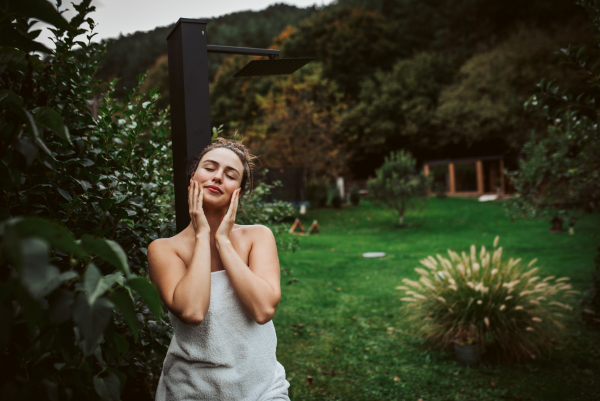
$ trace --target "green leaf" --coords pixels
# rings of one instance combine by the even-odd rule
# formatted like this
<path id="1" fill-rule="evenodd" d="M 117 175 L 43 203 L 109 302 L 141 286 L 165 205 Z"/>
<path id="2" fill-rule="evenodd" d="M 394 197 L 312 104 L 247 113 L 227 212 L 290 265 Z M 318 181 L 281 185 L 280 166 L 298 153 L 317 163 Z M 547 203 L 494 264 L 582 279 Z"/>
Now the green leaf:
<path id="1" fill-rule="evenodd" d="M 19 50 L 12 48 L 6 47 L 4 48 L 0 48 L 0 73 L 1 73 L 7 70 L 9 71 L 14 70 L 24 71 L 27 67 L 26 57 L 26 53 Z M 2 90 L 0 93 L 0 102 L 3 96 L 1 92 L 7 90 Z"/>
<path id="2" fill-rule="evenodd" d="M 65 289 L 60 289 L 51 294 L 48 300 L 49 306 L 49 310 L 48 314 L 49 318 L 49 323 L 54 324 L 60 324 L 66 321 L 71 316 L 74 299 L 74 293 Z"/>
<path id="3" fill-rule="evenodd" d="M 48 264 L 48 256 L 49 248 L 46 242 L 38 238 L 25 238 L 20 243 L 22 256 L 21 257 L 22 263 L 19 268 L 20 281 L 33 297 L 38 298 L 43 297 L 50 293 L 64 282 L 77 277 L 77 273 L 72 271 L 61 273 L 57 267 Z"/>
<path id="4" fill-rule="evenodd" d="M 124 388 L 126 381 L 126 377 L 124 373 L 117 369 L 111 367 L 107 367 L 106 366 L 105 371 L 113 374 L 117 376 L 119 380 L 120 384 L 120 391 L 122 392 Z M 127 349 L 128 347 L 128 343 L 125 341 L 127 345 Z M 123 338 L 120 336 L 119 336 L 119 337 Z"/>
<path id="5" fill-rule="evenodd" d="M 27 52 L 33 52 L 37 51 L 45 53 L 52 53 L 52 51 L 44 45 L 33 40 L 15 29 L 14 25 L 2 22 L 4 23 L 0 25 L 0 47 L 14 47 Z M 26 7 L 29 3 L 23 3 Z"/>
<path id="6" fill-rule="evenodd" d="M 27 167 L 31 166 L 37 154 L 37 149 L 29 137 L 21 137 L 15 138 L 14 145 L 15 149 L 24 156 L 26 163 Z"/>
<path id="7" fill-rule="evenodd" d="M 124 317 L 124 319 L 130 328 L 133 334 L 136 341 L 138 340 L 139 332 L 139 323 L 136 316 L 134 304 L 129 293 L 122 291 L 117 291 L 111 293 L 108 297 L 116 306 Z"/>
<path id="8" fill-rule="evenodd" d="M 71 26 L 53 6 L 48 0 L 30 0 L 26 1 L 14 0 L 9 0 L 10 11 L 21 15 L 28 18 L 33 18 L 41 20 L 53 25 L 58 28 L 73 32 L 76 32 L 75 27 Z"/>
<path id="9" fill-rule="evenodd" d="M 110 373 L 106 374 L 106 372 L 101 372 L 93 378 L 94 389 L 101 399 L 105 401 L 120 401 L 120 382 L 118 378 L 114 373 Z"/>
<path id="10" fill-rule="evenodd" d="M 72 144 L 68 130 L 60 114 L 51 108 L 49 107 L 43 107 L 35 113 L 35 121 L 39 124 L 49 129 L 61 138 Z"/>
<path id="11" fill-rule="evenodd" d="M 122 273 L 118 272 L 102 277 L 100 272 L 93 263 L 89 263 L 84 276 L 84 288 L 88 297 L 88 301 L 91 305 L 117 282 L 122 278 Z"/>
<path id="12" fill-rule="evenodd" d="M 0 106 L 6 107 L 10 107 L 14 112 L 14 108 L 21 108 L 23 103 L 22 98 L 13 92 L 7 89 L 0 89 Z"/>
<path id="13" fill-rule="evenodd" d="M 56 161 L 52 153 L 46 145 L 42 140 L 41 138 L 37 137 L 36 139 L 35 137 L 35 142 L 41 150 L 49 156 L 55 161 Z M 34 123 L 31 127 L 35 127 L 35 131 L 37 132 L 37 126 L 36 128 Z M 39 135 L 39 133 L 36 134 Z"/>
<path id="14" fill-rule="evenodd" d="M 66 200 L 71 201 L 72 201 L 72 198 L 68 192 L 59 188 L 57 188 L 58 191 Z"/>
<path id="15" fill-rule="evenodd" d="M 128 280 L 126 285 L 137 293 L 139 294 L 153 314 L 158 318 L 160 318 L 162 313 L 161 302 L 159 294 L 157 290 L 154 286 L 148 279 L 141 277 L 136 277 Z"/>
<path id="16" fill-rule="evenodd" d="M 90 298 L 95 291 L 102 277 L 100 272 L 93 262 L 90 262 L 87 267 L 83 279 L 83 287 L 86 293 L 88 298 L 88 302 L 92 305 L 95 301 Z"/>
<path id="17" fill-rule="evenodd" d="M 9 223 L 21 238 L 32 237 L 37 237 L 42 238 L 50 244 L 51 246 L 80 258 L 85 257 L 85 254 L 77 244 L 71 233 L 65 228 L 59 225 L 44 219 L 33 217 L 26 217 L 24 218 L 16 218 L 10 221 Z"/>
<path id="18" fill-rule="evenodd" d="M 127 340 L 123 337 L 117 333 L 115 332 L 112 337 L 117 349 L 119 355 L 119 359 L 122 359 L 127 353 L 129 349 L 129 344 Z"/>
<path id="19" fill-rule="evenodd" d="M 126 255 L 120 245 L 114 241 L 102 238 L 95 238 L 89 235 L 85 235 L 82 237 L 81 244 L 82 248 L 87 252 L 91 254 L 100 256 L 103 259 L 122 271 L 127 277 L 131 276 L 131 272 L 128 264 Z"/>
<path id="20" fill-rule="evenodd" d="M 81 293 L 76 298 L 73 310 L 73 319 L 80 329 L 84 339 L 82 345 L 82 349 L 86 355 L 90 355 L 94 352 L 113 313 L 114 304 L 105 298 L 100 298 L 92 305 L 89 304 L 85 294 Z"/>

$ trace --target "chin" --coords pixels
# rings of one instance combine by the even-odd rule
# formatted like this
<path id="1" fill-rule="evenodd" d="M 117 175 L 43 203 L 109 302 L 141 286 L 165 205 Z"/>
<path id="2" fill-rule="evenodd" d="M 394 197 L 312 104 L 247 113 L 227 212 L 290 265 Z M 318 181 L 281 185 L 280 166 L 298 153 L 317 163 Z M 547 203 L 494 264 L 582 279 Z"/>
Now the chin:
<path id="1" fill-rule="evenodd" d="M 208 206 L 212 208 L 227 208 L 230 202 L 231 197 L 223 194 L 215 195 L 217 194 L 204 194 L 203 205 Z"/>

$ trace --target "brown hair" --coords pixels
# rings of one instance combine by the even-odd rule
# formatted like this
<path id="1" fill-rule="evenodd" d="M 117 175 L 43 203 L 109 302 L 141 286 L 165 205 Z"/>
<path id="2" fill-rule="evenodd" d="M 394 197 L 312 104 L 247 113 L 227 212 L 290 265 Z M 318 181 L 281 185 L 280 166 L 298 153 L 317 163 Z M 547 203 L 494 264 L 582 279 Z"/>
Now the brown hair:
<path id="1" fill-rule="evenodd" d="M 188 174 L 192 177 L 195 173 L 202 158 L 205 154 L 214 149 L 223 148 L 233 151 L 240 159 L 243 165 L 242 181 L 240 187 L 242 191 L 241 197 L 246 193 L 246 186 L 251 195 L 253 188 L 253 170 L 255 166 L 254 160 L 256 159 L 242 143 L 237 141 L 230 141 L 224 138 L 218 137 L 213 140 L 212 144 L 203 149 L 195 158 L 192 162 L 189 169 Z"/>

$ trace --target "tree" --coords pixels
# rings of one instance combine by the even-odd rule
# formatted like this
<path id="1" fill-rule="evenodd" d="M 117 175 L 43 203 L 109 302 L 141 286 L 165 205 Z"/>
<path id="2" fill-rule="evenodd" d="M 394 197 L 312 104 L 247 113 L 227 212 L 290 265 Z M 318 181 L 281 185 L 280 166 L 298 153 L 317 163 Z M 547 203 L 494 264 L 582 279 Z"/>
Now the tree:
<path id="1" fill-rule="evenodd" d="M 541 91 L 529 99 L 525 106 L 541 111 L 548 123 L 546 131 L 533 131 L 524 148 L 517 175 L 513 179 L 517 194 L 508 202 L 508 212 L 513 217 L 543 217 L 553 215 L 560 224 L 563 219 L 573 220 L 578 212 L 600 212 L 600 133 L 597 126 L 600 121 L 600 107 L 596 101 L 600 92 L 600 71 L 599 67 L 600 53 L 596 44 L 600 39 L 600 0 L 582 0 L 577 3 L 585 8 L 592 20 L 595 36 L 589 47 L 570 45 L 560 51 L 566 65 L 571 67 L 578 73 L 587 77 L 587 92 L 576 96 L 564 89 L 561 90 L 554 80 L 542 80 L 538 86 Z"/>
<path id="2" fill-rule="evenodd" d="M 264 97 L 259 96 L 257 100 L 260 110 L 255 123 L 246 133 L 250 145 L 259 156 L 263 166 L 271 168 L 288 167 L 304 167 L 310 177 L 326 175 L 335 178 L 344 172 L 348 155 L 339 135 L 339 120 L 346 107 L 336 86 L 333 82 L 322 77 L 320 64 L 315 62 L 308 65 L 294 74 L 274 80 L 270 92 Z"/>
<path id="3" fill-rule="evenodd" d="M 335 81 L 342 93 L 355 97 L 360 89 L 360 83 L 364 78 L 369 77 L 377 70 L 390 70 L 396 60 L 400 57 L 410 56 L 410 50 L 402 47 L 402 41 L 397 40 L 396 29 L 396 22 L 387 20 L 379 13 L 352 7 L 341 7 L 335 6 L 324 10 L 299 24 L 297 31 L 292 34 L 282 49 L 282 54 L 286 57 L 300 57 L 314 54 L 323 65 L 323 77 Z"/>
<path id="4" fill-rule="evenodd" d="M 278 3 L 259 11 L 243 11 L 231 13 L 215 18 L 208 18 L 207 35 L 208 44 L 257 48 L 263 48 L 270 45 L 274 37 L 280 33 L 287 25 L 294 25 L 318 12 L 316 7 L 299 8 L 288 4 Z M 167 55 L 167 34 L 174 24 L 156 28 L 151 31 L 143 32 L 139 31 L 134 33 L 103 41 L 107 46 L 106 56 L 102 60 L 97 73 L 97 79 L 110 80 L 121 77 L 116 93 L 119 98 L 123 97 L 125 93 L 124 88 L 130 89 L 135 85 L 137 75 L 151 68 L 163 56 Z M 218 69 L 226 55 L 218 54 L 211 54 L 208 59 L 209 78 L 212 82 Z M 168 86 L 167 82 L 158 86 Z"/>
<path id="5" fill-rule="evenodd" d="M 434 148 L 439 146 L 436 140 L 437 134 L 434 118 L 440 92 L 446 84 L 451 83 L 455 70 L 453 66 L 445 57 L 431 53 L 421 53 L 413 58 L 398 61 L 390 72 L 379 71 L 362 83 L 358 104 L 345 115 L 341 123 L 341 129 L 345 134 L 350 147 L 355 151 L 354 164 L 362 164 L 369 159 L 381 160 L 388 151 L 403 148 L 413 150 L 420 147 Z"/>
<path id="6" fill-rule="evenodd" d="M 403 226 L 405 212 L 409 209 L 424 205 L 426 201 L 431 184 L 432 178 L 424 175 L 426 174 L 417 172 L 416 167 L 416 162 L 412 155 L 404 150 L 401 150 L 396 152 L 392 152 L 385 160 L 384 164 L 376 172 L 376 177 L 367 182 L 367 187 L 369 191 L 369 196 L 373 198 L 377 202 L 397 211 L 399 218 L 399 225 Z"/>
<path id="7" fill-rule="evenodd" d="M 543 76 L 560 79 L 569 88 L 580 88 L 582 83 L 581 77 L 569 75 L 566 68 L 557 67 L 559 56 L 552 54 L 552 50 L 566 45 L 571 41 L 589 37 L 590 32 L 585 25 L 571 21 L 554 34 L 533 28 L 523 28 L 517 31 L 504 42 L 493 48 L 476 54 L 461 66 L 453 83 L 445 87 L 440 93 L 438 106 L 433 118 L 439 128 L 438 136 L 439 144 L 460 144 L 469 147 L 482 142 L 497 143 L 496 152 L 516 155 L 522 148 L 531 129 L 542 129 L 546 121 L 530 111 L 523 110 L 523 104 L 528 98 L 539 79 Z"/>

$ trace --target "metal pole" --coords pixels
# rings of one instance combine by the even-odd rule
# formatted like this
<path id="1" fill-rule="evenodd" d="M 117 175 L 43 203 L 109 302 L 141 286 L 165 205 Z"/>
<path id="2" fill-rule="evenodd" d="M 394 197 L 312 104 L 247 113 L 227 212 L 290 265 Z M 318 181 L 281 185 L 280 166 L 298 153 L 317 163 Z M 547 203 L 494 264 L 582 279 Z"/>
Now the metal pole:
<path id="1" fill-rule="evenodd" d="M 211 133 L 206 28 L 207 21 L 202 19 L 187 19 L 181 18 L 169 33 L 167 37 L 168 47 L 169 82 L 171 111 L 171 123 L 175 194 L 176 224 L 178 233 L 185 229 L 190 223 L 187 190 L 190 177 L 187 173 L 190 164 L 198 153 L 211 143 Z"/>

